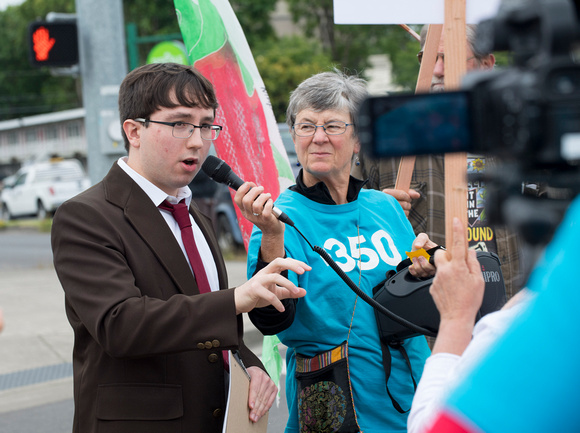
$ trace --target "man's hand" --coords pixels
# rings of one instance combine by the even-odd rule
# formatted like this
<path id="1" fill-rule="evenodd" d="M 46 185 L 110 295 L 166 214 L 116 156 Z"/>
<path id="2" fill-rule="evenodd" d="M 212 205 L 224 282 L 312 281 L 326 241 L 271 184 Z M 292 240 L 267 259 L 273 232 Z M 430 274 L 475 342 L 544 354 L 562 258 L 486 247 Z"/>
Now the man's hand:
<path id="1" fill-rule="evenodd" d="M 278 389 L 274 383 L 266 373 L 258 367 L 254 366 L 252 367 L 248 367 L 247 370 L 251 377 L 248 400 L 248 406 L 250 410 L 250 420 L 256 422 L 264 415 L 268 412 L 275 400 Z"/>
<path id="2" fill-rule="evenodd" d="M 453 219 L 453 243 L 450 251 L 438 250 L 435 255 L 435 261 L 437 268 L 437 273 L 430 288 L 430 292 L 441 316 L 440 326 L 433 353 L 442 352 L 453 353 L 461 355 L 469 343 L 475 322 L 475 317 L 482 303 L 485 286 L 479 262 L 475 251 L 467 249 L 467 242 L 463 226 L 458 218 Z"/>
<path id="3" fill-rule="evenodd" d="M 401 190 L 393 189 L 384 189 L 381 191 L 392 196 L 397 200 L 403 209 L 406 216 L 408 217 L 409 213 L 411 209 L 411 202 L 412 200 L 420 198 L 420 193 L 414 189 L 410 189 L 406 192 Z"/>
<path id="4" fill-rule="evenodd" d="M 291 281 L 279 274 L 285 270 L 289 270 L 301 275 L 305 272 L 311 270 L 311 267 L 305 263 L 291 258 L 277 258 L 260 271 L 249 280 L 235 289 L 235 302 L 237 314 L 246 313 L 255 308 L 259 308 L 271 305 L 275 307 L 278 311 L 283 312 L 285 307 L 279 300 L 289 298 L 298 298 L 306 295 L 306 291 L 302 288 L 296 286 Z"/>

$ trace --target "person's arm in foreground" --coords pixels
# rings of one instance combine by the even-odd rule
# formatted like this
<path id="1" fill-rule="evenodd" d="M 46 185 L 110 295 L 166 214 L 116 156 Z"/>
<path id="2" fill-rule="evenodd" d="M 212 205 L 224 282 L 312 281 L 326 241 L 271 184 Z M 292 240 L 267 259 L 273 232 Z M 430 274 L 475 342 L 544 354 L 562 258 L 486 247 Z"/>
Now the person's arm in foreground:
<path id="1" fill-rule="evenodd" d="M 432 353 L 448 353 L 461 355 L 471 340 L 476 315 L 482 303 L 485 286 L 480 265 L 477 259 L 475 250 L 467 250 L 467 244 L 464 227 L 458 218 L 453 219 L 453 243 L 450 251 L 437 251 L 435 255 L 435 261 L 437 268 L 437 273 L 431 286 L 430 291 L 441 317 L 438 334 Z"/>
<path id="2" fill-rule="evenodd" d="M 453 243 L 450 251 L 438 250 L 435 255 L 437 270 L 430 292 L 440 313 L 441 319 L 439 331 L 432 354 L 428 359 L 414 398 L 408 421 L 408 432 L 413 433 L 421 431 L 429 424 L 448 387 L 452 370 L 459 361 L 461 355 L 471 340 L 476 315 L 483 299 L 484 283 L 479 264 L 474 251 L 467 251 L 464 229 L 459 220 L 455 218 L 453 226 Z"/>

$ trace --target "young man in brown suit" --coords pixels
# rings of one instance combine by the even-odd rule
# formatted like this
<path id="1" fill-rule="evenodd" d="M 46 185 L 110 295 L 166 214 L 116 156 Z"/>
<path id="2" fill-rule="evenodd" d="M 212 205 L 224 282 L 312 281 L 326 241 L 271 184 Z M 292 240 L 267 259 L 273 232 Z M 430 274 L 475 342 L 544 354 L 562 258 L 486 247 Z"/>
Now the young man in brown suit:
<path id="1" fill-rule="evenodd" d="M 217 103 L 212 84 L 192 67 L 174 64 L 153 64 L 134 69 L 124 80 L 119 91 L 119 107 L 127 156 L 119 159 L 100 183 L 62 205 L 53 219 L 52 242 L 55 267 L 65 293 L 66 312 L 75 334 L 73 354 L 75 413 L 73 429 L 74 433 L 119 432 L 180 432 L 217 433 L 222 431 L 227 395 L 228 373 L 221 350 L 238 351 L 251 376 L 249 403 L 251 421 L 256 421 L 267 412 L 275 398 L 277 388 L 265 372 L 259 359 L 244 345 L 242 313 L 271 304 L 282 310 L 280 298 L 305 296 L 303 292 L 278 273 L 287 268 L 302 273 L 308 266 L 290 259 L 280 260 L 237 288 L 228 290 L 226 269 L 210 221 L 194 207 L 188 185 L 199 170 L 221 128 L 214 124 Z M 157 207 L 166 201 L 172 204 L 182 201 L 189 207 L 189 218 L 199 254 L 198 260 L 188 259 L 179 227 L 171 212 Z"/>

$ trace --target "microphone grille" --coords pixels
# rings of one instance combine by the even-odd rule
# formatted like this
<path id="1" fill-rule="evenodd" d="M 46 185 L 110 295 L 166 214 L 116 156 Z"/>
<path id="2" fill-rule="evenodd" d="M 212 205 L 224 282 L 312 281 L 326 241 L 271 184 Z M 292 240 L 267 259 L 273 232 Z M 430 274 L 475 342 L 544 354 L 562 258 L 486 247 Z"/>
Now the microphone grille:
<path id="1" fill-rule="evenodd" d="M 201 168 L 203 172 L 213 179 L 217 182 L 222 183 L 226 180 L 227 176 L 231 171 L 231 168 L 222 160 L 210 154 L 206 159 Z"/>

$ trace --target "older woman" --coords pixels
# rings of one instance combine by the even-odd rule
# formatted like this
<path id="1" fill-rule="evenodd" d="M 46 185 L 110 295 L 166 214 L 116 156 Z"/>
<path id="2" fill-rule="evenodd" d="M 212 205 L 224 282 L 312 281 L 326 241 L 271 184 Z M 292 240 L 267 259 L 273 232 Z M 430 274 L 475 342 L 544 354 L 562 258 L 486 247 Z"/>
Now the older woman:
<path id="1" fill-rule="evenodd" d="M 248 270 L 250 275 L 277 257 L 292 257 L 312 265 L 312 270 L 302 275 L 290 274 L 289 278 L 307 291 L 307 296 L 297 301 L 284 301 L 285 311 L 280 312 L 272 308 L 259 309 L 250 314 L 253 323 L 265 334 L 276 334 L 288 348 L 286 394 L 290 412 L 286 432 L 406 432 L 406 412 L 410 407 L 414 391 L 414 381 L 418 382 L 429 350 L 424 337 L 408 339 L 402 344 L 408 359 L 396 348 L 382 350 L 373 309 L 358 297 L 308 244 L 321 246 L 360 289 L 372 297 L 372 288 L 385 279 L 385 274 L 405 258 L 405 250 L 434 246 L 423 233 L 416 239 L 401 207 L 393 197 L 377 191 L 361 189 L 364 182 L 350 176 L 351 167 L 360 149 L 354 116 L 366 94 L 365 80 L 335 72 L 317 74 L 304 81 L 291 95 L 286 117 L 302 168 L 295 184 L 280 195 L 275 205 L 288 215 L 308 242 L 293 228 L 284 226 L 273 214 L 270 196 L 251 183 L 244 184 L 237 192 L 235 200 L 244 215 L 256 225 L 249 245 Z M 415 275 L 426 276 L 435 270 L 421 257 L 412 267 Z M 384 356 L 391 367 L 385 369 Z"/>

